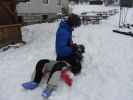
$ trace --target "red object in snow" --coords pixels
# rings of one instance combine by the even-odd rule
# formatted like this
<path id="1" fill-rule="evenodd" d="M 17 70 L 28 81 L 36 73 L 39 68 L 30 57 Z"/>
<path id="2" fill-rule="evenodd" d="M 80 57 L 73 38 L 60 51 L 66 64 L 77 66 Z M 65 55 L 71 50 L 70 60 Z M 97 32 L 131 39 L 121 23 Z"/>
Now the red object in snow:
<path id="1" fill-rule="evenodd" d="M 68 69 L 64 69 L 66 70 L 62 70 L 61 73 L 61 78 L 68 86 L 72 86 L 72 84 L 73 80 L 70 78 L 70 74 L 68 73 L 70 73 Z"/>

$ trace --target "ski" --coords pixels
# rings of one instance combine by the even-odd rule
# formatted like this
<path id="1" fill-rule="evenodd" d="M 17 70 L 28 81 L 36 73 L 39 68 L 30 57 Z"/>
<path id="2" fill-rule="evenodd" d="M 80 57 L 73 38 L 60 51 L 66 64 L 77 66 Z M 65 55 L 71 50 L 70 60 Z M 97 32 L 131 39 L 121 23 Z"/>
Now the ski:
<path id="1" fill-rule="evenodd" d="M 133 32 L 129 31 L 130 32 L 126 32 L 117 30 L 113 30 L 113 32 L 121 34 L 126 35 L 133 37 Z"/>

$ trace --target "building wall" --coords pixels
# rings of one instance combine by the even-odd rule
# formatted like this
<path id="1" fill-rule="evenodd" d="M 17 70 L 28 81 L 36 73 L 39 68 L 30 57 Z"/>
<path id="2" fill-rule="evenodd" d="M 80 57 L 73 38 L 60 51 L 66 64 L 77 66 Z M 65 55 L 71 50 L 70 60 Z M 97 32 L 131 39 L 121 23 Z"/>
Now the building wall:
<path id="1" fill-rule="evenodd" d="M 56 15 L 62 13 L 62 10 L 63 12 L 62 8 L 65 8 L 65 12 L 67 8 L 68 10 L 68 2 L 69 4 L 68 0 L 48 0 L 48 4 L 43 3 L 43 0 L 29 0 L 29 2 L 20 2 L 17 6 L 17 12 L 20 17 L 21 15 L 22 20 L 24 23 L 25 24 L 39 23 L 43 22 L 47 20 L 50 20 L 48 21 L 52 20 L 58 16 Z M 58 2 L 61 1 L 60 3 Z"/>
<path id="2" fill-rule="evenodd" d="M 41 9 L 42 7 L 41 12 L 41 13 L 45 12 L 48 13 L 59 13 L 61 10 L 61 5 L 57 5 L 57 0 L 49 0 L 48 4 L 41 3 Z"/>
<path id="3" fill-rule="evenodd" d="M 30 2 L 23 3 L 19 3 L 17 6 L 17 12 L 20 13 L 60 13 L 61 12 L 61 8 L 64 6 L 67 7 L 68 5 L 68 0 L 61 0 L 62 4 L 61 2 L 61 5 L 57 5 L 57 0 L 48 0 L 48 4 L 44 4 L 43 1 L 44 0 L 30 0 Z"/>
<path id="4" fill-rule="evenodd" d="M 69 0 L 62 0 L 63 3 L 62 4 L 63 7 L 68 8 L 69 2 Z"/>
<path id="5" fill-rule="evenodd" d="M 24 2 L 26 3 L 23 2 L 18 4 L 17 7 L 17 12 L 20 13 L 36 13 L 40 12 L 41 7 L 40 6 L 40 0 L 30 0 L 30 2 Z"/>

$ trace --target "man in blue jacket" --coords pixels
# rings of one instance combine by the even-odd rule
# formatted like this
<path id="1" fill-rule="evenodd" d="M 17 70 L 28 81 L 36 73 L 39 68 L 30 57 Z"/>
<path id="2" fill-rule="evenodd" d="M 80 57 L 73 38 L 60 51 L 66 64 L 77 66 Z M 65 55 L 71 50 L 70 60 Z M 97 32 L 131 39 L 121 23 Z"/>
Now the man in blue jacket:
<path id="1" fill-rule="evenodd" d="M 75 53 L 76 45 L 73 44 L 72 39 L 72 33 L 73 29 L 80 26 L 81 24 L 81 20 L 79 16 L 75 14 L 70 14 L 66 20 L 62 21 L 61 22 L 57 31 L 56 36 L 56 47 L 57 61 L 65 61 L 72 65 L 73 66 L 74 66 L 72 70 L 73 73 L 75 74 L 79 73 L 81 69 L 81 65 L 80 62 L 77 62 L 75 57 Z"/>

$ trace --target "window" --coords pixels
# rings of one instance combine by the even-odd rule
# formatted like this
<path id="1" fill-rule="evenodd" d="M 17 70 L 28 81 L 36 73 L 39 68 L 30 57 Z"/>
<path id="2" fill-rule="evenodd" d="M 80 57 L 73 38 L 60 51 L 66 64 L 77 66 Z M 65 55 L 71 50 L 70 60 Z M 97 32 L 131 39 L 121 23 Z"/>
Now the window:
<path id="1" fill-rule="evenodd" d="M 42 15 L 43 21 L 45 21 L 48 17 L 48 15 Z"/>
<path id="2" fill-rule="evenodd" d="M 57 5 L 61 5 L 61 0 L 57 0 Z"/>
<path id="3" fill-rule="evenodd" d="M 43 0 L 44 5 L 45 4 L 48 4 L 48 0 Z"/>
<path id="4" fill-rule="evenodd" d="M 22 2 L 29 2 L 31 0 L 16 0 L 17 3 Z"/>

